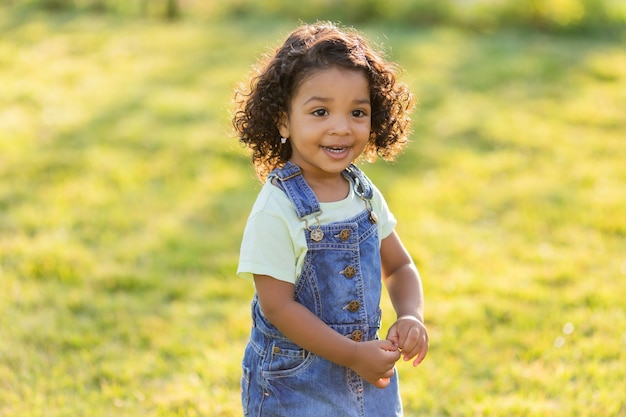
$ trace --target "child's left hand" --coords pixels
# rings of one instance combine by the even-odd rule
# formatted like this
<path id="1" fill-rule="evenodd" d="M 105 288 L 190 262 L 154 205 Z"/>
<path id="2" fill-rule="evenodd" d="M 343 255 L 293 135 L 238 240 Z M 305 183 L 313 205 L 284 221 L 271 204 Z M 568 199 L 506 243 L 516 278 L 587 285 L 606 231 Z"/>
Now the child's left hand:
<path id="1" fill-rule="evenodd" d="M 428 352 L 429 342 L 428 334 L 424 324 L 414 316 L 400 316 L 389 330 L 386 339 L 391 341 L 396 344 L 401 351 L 403 359 L 407 361 L 414 358 L 413 366 L 418 366 L 423 360 Z"/>

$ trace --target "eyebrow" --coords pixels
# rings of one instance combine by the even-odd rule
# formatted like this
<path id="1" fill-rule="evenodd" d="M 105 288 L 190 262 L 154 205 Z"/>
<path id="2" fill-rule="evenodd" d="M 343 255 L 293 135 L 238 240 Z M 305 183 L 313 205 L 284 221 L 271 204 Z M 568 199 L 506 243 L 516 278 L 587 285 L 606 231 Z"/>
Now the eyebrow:
<path id="1" fill-rule="evenodd" d="M 319 96 L 312 96 L 304 102 L 305 105 L 313 101 L 329 102 L 333 100 L 332 98 L 323 97 Z M 353 101 L 354 104 L 365 104 L 370 105 L 370 99 L 368 98 L 366 99 L 358 99 Z"/>

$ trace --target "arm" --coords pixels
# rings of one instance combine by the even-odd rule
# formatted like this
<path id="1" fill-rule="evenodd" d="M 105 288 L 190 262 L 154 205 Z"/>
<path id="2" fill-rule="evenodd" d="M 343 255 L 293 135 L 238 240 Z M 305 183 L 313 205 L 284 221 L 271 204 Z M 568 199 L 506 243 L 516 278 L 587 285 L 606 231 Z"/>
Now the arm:
<path id="1" fill-rule="evenodd" d="M 423 306 L 424 302 L 422 285 L 420 276 L 408 252 L 395 231 L 381 242 L 381 255 L 383 278 L 393 306 L 397 315 L 397 320 L 391 327 L 386 338 L 396 343 L 401 350 L 405 361 L 415 357 L 413 365 L 417 366 L 423 360 L 427 353 L 429 340 L 427 331 L 424 325 L 424 319 Z"/>
<path id="2" fill-rule="evenodd" d="M 395 344 L 387 340 L 381 340 L 358 343 L 338 333 L 328 326 L 304 306 L 294 300 L 294 285 L 265 275 L 254 275 L 255 284 L 262 310 L 267 319 L 287 337 L 302 348 L 339 365 L 351 368 L 366 380 L 379 388 L 383 388 L 389 384 L 389 379 L 394 373 L 393 368 L 400 355 Z"/>

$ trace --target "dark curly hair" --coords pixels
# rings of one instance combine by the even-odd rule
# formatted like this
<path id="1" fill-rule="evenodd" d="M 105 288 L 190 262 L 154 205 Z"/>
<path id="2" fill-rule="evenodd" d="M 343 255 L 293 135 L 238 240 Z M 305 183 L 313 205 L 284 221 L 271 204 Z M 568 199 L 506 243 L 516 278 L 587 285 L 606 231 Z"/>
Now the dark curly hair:
<path id="1" fill-rule="evenodd" d="M 354 29 L 341 28 L 330 22 L 321 22 L 316 24 L 301 26 L 292 32 L 280 47 L 257 66 L 248 85 L 234 92 L 236 110 L 232 122 L 242 144 L 252 150 L 252 160 L 259 178 L 264 181 L 271 170 L 286 163 L 291 156 L 291 144 L 281 144 L 278 126 L 280 115 L 288 112 L 290 102 L 301 82 L 314 71 L 334 67 L 362 71 L 368 79 L 372 112 L 370 137 L 362 156 L 370 162 L 378 156 L 389 161 L 395 159 L 407 143 L 411 121 L 409 115 L 413 105 L 413 97 L 406 85 L 396 81 L 396 66 L 384 60 Z"/>

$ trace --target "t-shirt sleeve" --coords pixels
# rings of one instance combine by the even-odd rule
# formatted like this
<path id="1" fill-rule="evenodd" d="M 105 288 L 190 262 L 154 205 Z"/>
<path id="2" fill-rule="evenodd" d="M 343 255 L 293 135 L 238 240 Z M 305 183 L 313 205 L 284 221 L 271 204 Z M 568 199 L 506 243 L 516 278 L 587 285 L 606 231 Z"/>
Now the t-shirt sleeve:
<path id="1" fill-rule="evenodd" d="M 241 246 L 239 263 L 237 272 L 238 276 L 251 279 L 253 274 L 270 276 L 278 280 L 295 283 L 296 279 L 296 265 L 294 247 L 287 223 L 278 216 L 260 211 L 249 218 L 245 228 Z"/>
<path id="2" fill-rule="evenodd" d="M 382 194 L 374 185 L 374 194 L 372 200 L 373 209 L 379 217 L 379 235 L 381 240 L 389 236 L 393 231 L 397 225 L 397 221 L 395 217 L 388 207 L 387 203 Z"/>

